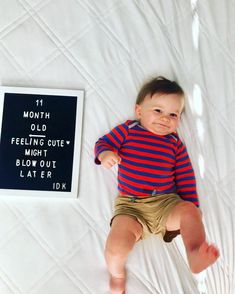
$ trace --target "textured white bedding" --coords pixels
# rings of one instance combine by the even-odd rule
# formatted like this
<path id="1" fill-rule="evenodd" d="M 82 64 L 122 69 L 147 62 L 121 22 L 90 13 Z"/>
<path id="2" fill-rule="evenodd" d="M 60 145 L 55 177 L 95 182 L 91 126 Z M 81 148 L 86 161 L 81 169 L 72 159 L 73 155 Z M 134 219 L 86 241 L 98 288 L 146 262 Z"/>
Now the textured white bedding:
<path id="1" fill-rule="evenodd" d="M 189 272 L 180 236 L 170 244 L 164 244 L 154 236 L 137 244 L 128 261 L 128 294 L 198 294 L 235 294 L 234 270 L 235 264 L 234 239 L 235 235 L 234 222 L 235 164 L 235 99 L 234 95 L 235 73 L 235 2 L 214 0 L 196 1 L 150 0 L 0 0 L 0 84 L 6 86 L 17 86 L 71 89 L 86 89 L 79 192 L 78 199 L 59 199 L 0 197 L 0 294 L 108 294 L 108 278 L 103 255 L 105 241 L 108 233 L 113 201 L 116 196 L 116 169 L 106 170 L 94 165 L 93 146 L 98 137 L 120 122 L 133 117 L 133 107 L 138 89 L 145 79 L 159 74 L 178 81 L 189 95 L 180 133 L 186 144 L 197 175 L 198 188 L 208 239 L 218 245 L 222 255 L 216 264 L 202 274 L 194 276 Z"/>

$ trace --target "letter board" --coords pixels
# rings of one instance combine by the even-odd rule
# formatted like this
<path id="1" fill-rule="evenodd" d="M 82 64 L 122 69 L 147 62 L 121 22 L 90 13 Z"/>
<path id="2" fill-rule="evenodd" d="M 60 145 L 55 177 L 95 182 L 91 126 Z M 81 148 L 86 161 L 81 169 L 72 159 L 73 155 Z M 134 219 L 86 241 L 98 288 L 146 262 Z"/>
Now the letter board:
<path id="1" fill-rule="evenodd" d="M 0 159 L 0 195 L 45 196 L 70 197 L 77 197 L 78 191 L 79 169 L 81 141 L 83 107 L 84 91 L 80 90 L 75 91 L 69 90 L 42 89 L 9 87 L 0 87 L 0 120 L 1 124 Z"/>

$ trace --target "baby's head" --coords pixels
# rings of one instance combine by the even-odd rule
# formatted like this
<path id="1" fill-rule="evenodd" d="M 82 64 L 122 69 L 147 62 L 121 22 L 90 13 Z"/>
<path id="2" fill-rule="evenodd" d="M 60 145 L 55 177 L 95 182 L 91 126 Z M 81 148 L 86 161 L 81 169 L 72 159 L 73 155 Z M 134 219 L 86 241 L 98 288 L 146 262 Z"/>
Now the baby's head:
<path id="1" fill-rule="evenodd" d="M 181 116 L 184 106 L 184 93 L 181 87 L 175 82 L 160 76 L 153 79 L 143 85 L 137 97 L 135 110 L 136 116 L 142 126 L 149 131 L 155 134 L 160 135 L 167 135 L 171 133 L 175 132 L 179 124 Z"/>

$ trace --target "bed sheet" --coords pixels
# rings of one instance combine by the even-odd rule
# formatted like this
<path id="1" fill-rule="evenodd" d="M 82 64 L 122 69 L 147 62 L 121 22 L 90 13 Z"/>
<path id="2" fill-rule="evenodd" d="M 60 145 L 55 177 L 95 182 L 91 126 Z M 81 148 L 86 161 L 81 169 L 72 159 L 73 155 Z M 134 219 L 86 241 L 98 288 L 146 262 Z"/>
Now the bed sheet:
<path id="1" fill-rule="evenodd" d="M 101 294 L 108 293 L 108 276 L 103 255 L 114 199 L 117 193 L 116 182 L 116 168 L 106 170 L 94 164 L 93 148 L 97 138 L 119 123 L 134 117 L 134 105 L 137 92 L 144 80 L 155 75 L 162 75 L 178 81 L 186 91 L 188 98 L 179 133 L 186 144 L 196 173 L 201 206 L 208 239 L 217 244 L 221 253 L 219 261 L 209 269 L 199 275 L 192 275 L 189 271 L 181 238 L 177 237 L 171 244 L 164 244 L 154 236 L 137 244 L 127 263 L 128 273 L 127 294 L 199 294 L 235 294 L 234 272 L 235 264 L 234 239 L 235 147 L 235 98 L 234 94 L 235 74 L 234 70 L 235 62 L 235 2 L 214 0 L 196 1 L 144 0 L 0 0 L 0 85 L 70 89 L 85 89 L 85 101 L 79 191 L 78 199 L 51 199 L 8 197 L 0 197 L 0 294 Z"/>

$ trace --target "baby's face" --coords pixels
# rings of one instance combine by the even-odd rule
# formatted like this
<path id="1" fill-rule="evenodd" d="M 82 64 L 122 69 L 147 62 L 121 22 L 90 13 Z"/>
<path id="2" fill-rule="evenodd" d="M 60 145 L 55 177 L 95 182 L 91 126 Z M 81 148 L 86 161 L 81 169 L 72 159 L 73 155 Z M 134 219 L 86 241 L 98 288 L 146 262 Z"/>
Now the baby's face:
<path id="1" fill-rule="evenodd" d="M 176 94 L 166 94 L 156 93 L 151 98 L 150 94 L 146 96 L 144 100 L 141 104 L 137 104 L 135 110 L 137 118 L 140 122 L 143 127 L 149 131 L 155 134 L 160 135 L 167 135 L 173 132 L 175 132 L 179 124 L 181 115 L 184 105 L 184 96 Z"/>

